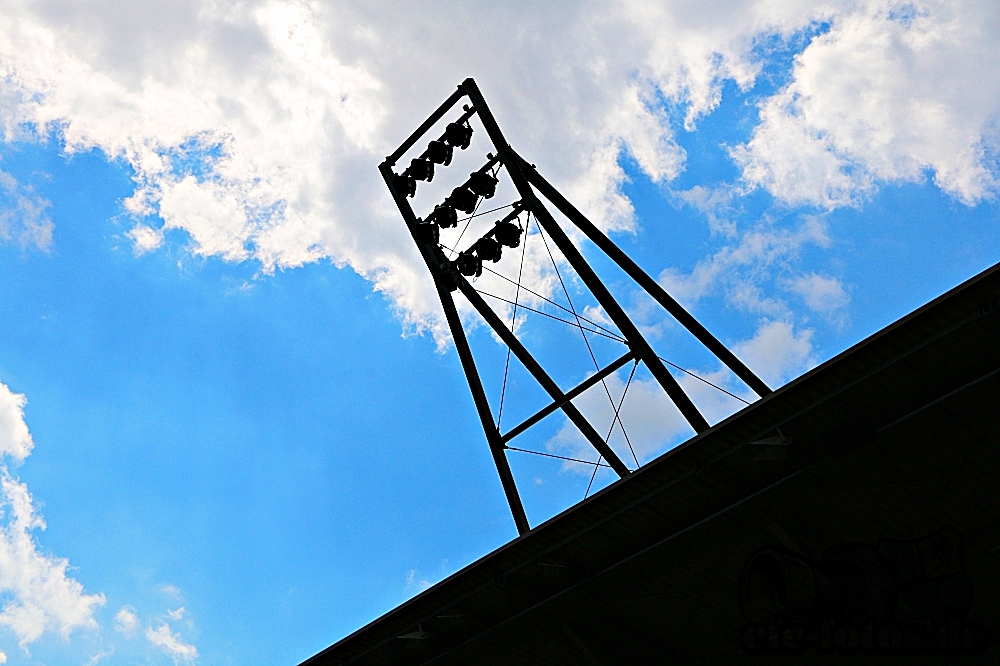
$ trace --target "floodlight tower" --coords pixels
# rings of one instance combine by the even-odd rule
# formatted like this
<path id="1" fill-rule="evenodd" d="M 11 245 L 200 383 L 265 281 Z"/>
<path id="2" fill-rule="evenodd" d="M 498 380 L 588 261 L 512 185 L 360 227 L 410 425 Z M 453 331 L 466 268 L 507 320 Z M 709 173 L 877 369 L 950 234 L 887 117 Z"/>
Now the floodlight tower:
<path id="1" fill-rule="evenodd" d="M 620 478 L 631 471 L 571 401 L 630 362 L 642 362 L 698 434 L 710 426 L 633 322 L 541 200 L 547 200 L 761 398 L 772 390 L 562 195 L 507 143 L 475 81 L 470 77 L 378 167 L 433 279 L 519 534 L 531 530 L 506 456 L 507 442 L 556 411 L 561 410 Z M 505 247 L 518 247 L 523 230 L 512 221 L 523 211 L 531 213 L 541 229 L 548 235 L 618 329 L 629 351 L 569 391 L 563 391 L 467 279 L 481 275 L 484 261 L 498 261 Z M 503 435 L 495 422 L 452 294 L 459 291 L 548 394 L 553 402 Z M 416 192 L 417 182 L 433 180 L 435 168 L 449 166 L 455 150 L 469 147 L 473 131 L 470 120 L 477 115 L 493 147 L 486 163 L 423 218 L 418 217 L 408 201 Z M 513 211 L 451 261 L 439 242 L 440 230 L 457 226 L 459 211 L 472 215 L 481 200 L 495 195 L 500 167 L 505 170 L 520 198 L 511 205 Z M 465 97 L 463 112 L 402 171 L 395 171 L 397 162 Z"/>

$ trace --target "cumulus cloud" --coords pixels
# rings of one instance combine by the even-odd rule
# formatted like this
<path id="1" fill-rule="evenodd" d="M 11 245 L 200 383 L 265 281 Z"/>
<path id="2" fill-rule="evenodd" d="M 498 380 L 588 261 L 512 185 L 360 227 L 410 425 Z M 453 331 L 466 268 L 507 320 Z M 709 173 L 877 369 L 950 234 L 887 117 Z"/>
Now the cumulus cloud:
<path id="1" fill-rule="evenodd" d="M 634 230 L 633 206 L 621 190 L 627 176 L 618 161 L 626 153 L 653 182 L 668 182 L 683 170 L 686 157 L 675 138 L 675 120 L 691 131 L 718 106 L 727 81 L 749 91 L 768 62 L 772 47 L 811 34 L 781 90 L 760 102 L 760 120 L 749 141 L 732 149 L 744 186 L 765 188 L 781 201 L 824 207 L 855 204 L 882 182 L 915 181 L 930 173 L 939 186 L 968 204 L 994 195 L 1000 80 L 997 15 L 991 2 L 867 0 L 733 0 L 720 12 L 682 1 L 557 2 L 528 6 L 439 2 L 410 7 L 378 2 L 275 0 L 203 3 L 192 0 L 145 3 L 141 12 L 128 3 L 13 0 L 0 19 L 0 118 L 7 141 L 57 137 L 68 153 L 95 148 L 133 168 L 136 188 L 123 207 L 138 218 L 128 233 L 136 255 L 157 250 L 167 229 L 184 231 L 192 254 L 259 263 L 266 272 L 324 259 L 359 272 L 390 298 L 408 330 L 429 330 L 446 337 L 431 283 L 373 167 L 465 76 L 476 75 L 513 143 L 605 230 Z M 736 234 L 725 210 L 739 190 L 698 185 L 680 196 L 706 211 L 717 233 Z M 44 247 L 52 236 L 42 202 L 35 205 L 11 233 Z M 780 314 L 751 283 L 743 283 L 732 296 L 770 317 Z M 452 171 L 461 175 L 486 152 L 481 143 Z"/>
<path id="2" fill-rule="evenodd" d="M 126 236 L 132 241 L 134 253 L 138 256 L 159 248 L 163 241 L 163 234 L 162 230 L 152 228 L 144 224 L 138 224 L 127 232 Z"/>
<path id="3" fill-rule="evenodd" d="M 851 205 L 872 191 L 879 182 L 920 182 L 928 172 L 939 187 L 968 204 L 996 196 L 999 175 L 989 159 L 998 149 L 994 128 L 1000 111 L 1000 17 L 993 2 L 953 2 L 946 0 L 924 0 L 916 2 L 860 2 L 850 11 L 831 16 L 829 31 L 815 38 L 796 59 L 790 84 L 760 105 L 760 121 L 749 142 L 733 151 L 748 184 L 763 187 L 782 201 L 828 207 Z"/>
<path id="4" fill-rule="evenodd" d="M 326 258 L 363 274 L 392 299 L 408 326 L 437 328 L 437 304 L 423 270 L 373 167 L 462 77 L 476 74 L 513 142 L 606 229 L 633 229 L 633 209 L 620 188 L 626 177 L 617 160 L 625 151 L 653 181 L 666 182 L 683 170 L 685 155 L 677 145 L 664 100 L 683 109 L 688 130 L 719 104 L 723 82 L 730 80 L 745 90 L 754 84 L 766 56 L 757 46 L 763 38 L 787 39 L 823 20 L 835 27 L 809 47 L 795 72 L 795 82 L 806 82 L 825 43 L 848 48 L 852 25 L 877 31 L 890 15 L 856 2 L 732 2 L 720 13 L 682 2 L 549 3 L 544 6 L 468 5 L 446 2 L 411 8 L 375 3 L 256 0 L 248 3 L 148 2 L 141 12 L 117 3 L 83 4 L 57 0 L 49 3 L 9 2 L 0 21 L 3 123 L 8 140 L 57 134 L 68 152 L 97 148 L 133 167 L 137 188 L 124 207 L 144 220 L 129 233 L 138 254 L 156 249 L 164 229 L 186 230 L 192 253 L 238 261 L 254 258 L 268 271 Z M 770 183 L 786 169 L 765 149 L 768 141 L 756 136 L 738 155 L 749 183 Z M 975 198 L 977 189 L 949 183 L 987 181 L 963 179 L 960 160 L 942 185 Z M 829 96 L 818 91 L 828 80 L 820 77 L 807 91 L 818 109 L 839 89 L 831 79 Z M 811 171 L 802 198 L 841 171 Z M 922 36 L 946 19 L 939 12 L 912 20 Z M 947 43 L 967 42 L 985 52 L 989 39 L 959 31 Z M 759 136 L 786 136 L 770 120 L 765 108 Z M 824 125 L 807 114 L 803 132 L 822 135 Z M 840 159 L 841 143 L 811 144 Z M 800 98 L 799 88 L 790 87 L 784 107 Z M 978 126 L 971 119 L 962 130 L 970 141 Z M 891 172 L 871 167 L 873 177 L 891 177 Z M 990 97 L 983 93 L 976 108 L 987 109 Z"/>
<path id="5" fill-rule="evenodd" d="M 793 324 L 781 321 L 770 321 L 760 326 L 753 337 L 734 346 L 734 352 L 766 382 L 773 386 L 778 386 L 804 371 L 816 365 L 817 361 L 812 342 L 813 331 L 809 329 L 796 332 Z"/>
<path id="6" fill-rule="evenodd" d="M 193 644 L 184 643 L 178 634 L 174 633 L 165 622 L 154 629 L 150 627 L 146 629 L 145 636 L 150 643 L 163 651 L 171 657 L 176 664 L 182 661 L 189 664 L 196 661 L 198 654 L 197 648 Z"/>

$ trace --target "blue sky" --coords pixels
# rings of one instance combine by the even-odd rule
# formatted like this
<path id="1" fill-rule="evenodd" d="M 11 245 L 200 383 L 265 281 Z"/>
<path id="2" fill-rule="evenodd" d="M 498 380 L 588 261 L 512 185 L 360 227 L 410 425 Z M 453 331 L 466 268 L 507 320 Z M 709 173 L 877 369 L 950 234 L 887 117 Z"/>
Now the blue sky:
<path id="1" fill-rule="evenodd" d="M 223 664 L 296 663 L 517 535 L 462 373 L 422 265 L 377 174 L 376 164 L 467 75 L 475 75 L 512 143 L 772 386 L 782 384 L 998 261 L 998 73 L 998 18 L 989 3 L 873 2 L 790 3 L 779 14 L 762 3 L 733 1 L 726 16 L 707 15 L 690 3 L 578 3 L 517 14 L 502 7 L 393 12 L 379 4 L 272 2 L 235 6 L 177 2 L 130 13 L 112 2 L 76 6 L 15 2 L 0 23 L 0 113 L 6 129 L 0 152 L 0 453 L 3 457 L 0 561 L 0 664 Z M 753 396 L 586 243 L 584 251 L 663 356 L 750 400 Z M 509 457 L 533 526 L 582 499 L 593 468 L 511 451 Z M 621 416 L 641 463 L 692 435 L 649 376 L 637 373 Z M 566 388 L 594 369 L 577 332 L 531 315 L 516 330 Z M 593 460 L 597 457 L 558 415 L 516 441 L 524 448 Z M 492 405 L 498 405 L 507 351 L 462 307 Z M 522 368 L 511 365 L 503 413 L 507 427 L 546 402 Z M 538 235 L 529 232 L 524 247 L 530 284 L 557 302 L 564 298 Z M 479 130 L 469 151 L 413 201 L 424 208 L 489 149 Z M 681 382 L 713 423 L 739 408 L 735 400 L 683 376 Z M 588 393 L 578 404 L 595 422 L 610 423 L 606 396 Z M 556 255 L 576 308 L 595 303 Z M 602 362 L 622 352 L 614 342 L 593 342 Z M 495 269 L 514 276 L 519 255 L 510 251 Z M 630 462 L 627 445 L 617 432 L 611 444 Z M 620 397 L 627 369 L 608 382 Z M 613 481 L 600 471 L 594 490 Z"/>

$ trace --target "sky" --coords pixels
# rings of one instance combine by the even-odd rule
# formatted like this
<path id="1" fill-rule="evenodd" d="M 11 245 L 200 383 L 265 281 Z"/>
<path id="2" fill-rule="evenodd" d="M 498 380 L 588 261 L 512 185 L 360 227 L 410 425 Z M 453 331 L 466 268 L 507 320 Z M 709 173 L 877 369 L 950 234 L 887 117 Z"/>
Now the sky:
<path id="1" fill-rule="evenodd" d="M 474 76 L 511 144 L 769 385 L 779 387 L 1000 260 L 1000 11 L 991 0 L 628 2 L 337 2 L 193 0 L 1 0 L 0 13 L 0 664 L 295 664 L 517 536 L 434 286 L 375 167 L 466 77 Z M 712 424 L 757 398 L 592 245 L 572 236 L 656 351 L 678 367 L 676 378 Z M 645 368 L 626 367 L 575 401 L 631 469 L 694 435 Z M 567 306 L 599 325 L 615 328 L 550 240 L 523 214 L 524 240 L 490 269 L 523 283 L 519 304 L 559 316 Z M 565 390 L 625 351 L 620 344 L 493 298 L 491 303 Z M 511 450 L 507 453 L 532 526 L 539 524 L 615 481 L 609 469 Z M 492 408 L 506 430 L 547 403 L 544 394 L 461 297 L 457 300 Z M 593 462 L 598 456 L 570 423 L 555 414 L 511 443 L 519 448 Z M 422 216 L 492 150 L 475 118 L 472 145 L 412 199 Z M 464 248 L 493 224 L 498 211 L 447 232 L 441 242 Z M 514 301 L 516 286 L 486 272 L 476 289 Z M 503 176 L 491 209 L 514 201 Z"/>

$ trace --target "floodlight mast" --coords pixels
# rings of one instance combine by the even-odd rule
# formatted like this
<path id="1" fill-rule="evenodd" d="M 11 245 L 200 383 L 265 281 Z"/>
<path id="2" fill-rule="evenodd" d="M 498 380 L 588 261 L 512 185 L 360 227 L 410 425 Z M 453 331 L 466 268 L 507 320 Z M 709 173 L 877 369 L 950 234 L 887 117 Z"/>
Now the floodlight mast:
<path id="1" fill-rule="evenodd" d="M 618 247 L 509 146 L 474 80 L 469 78 L 378 167 L 433 278 L 492 455 L 519 534 L 531 530 L 506 456 L 507 442 L 560 409 L 621 478 L 631 472 L 571 400 L 629 363 L 642 361 L 696 432 L 706 431 L 710 426 L 655 352 L 538 196 L 544 197 L 761 398 L 772 390 Z M 438 228 L 455 220 L 454 209 L 467 204 L 469 196 L 491 196 L 497 181 L 488 172 L 495 164 L 504 167 L 520 197 L 514 211 L 529 211 L 556 245 L 624 337 L 629 352 L 572 389 L 564 393 L 465 277 L 479 274 L 484 256 L 475 254 L 476 243 L 462 254 L 463 265 L 447 259 L 438 242 Z M 452 294 L 459 290 L 551 398 L 553 402 L 505 434 L 499 433 Z M 415 191 L 416 179 L 429 180 L 433 177 L 433 162 L 448 165 L 453 147 L 466 148 L 472 131 L 467 120 L 477 114 L 495 150 L 486 165 L 476 172 L 425 219 L 418 219 L 408 201 Z M 393 171 L 397 162 L 465 96 L 470 101 L 461 117 L 402 173 Z M 477 243 L 497 234 L 493 230 Z"/>

